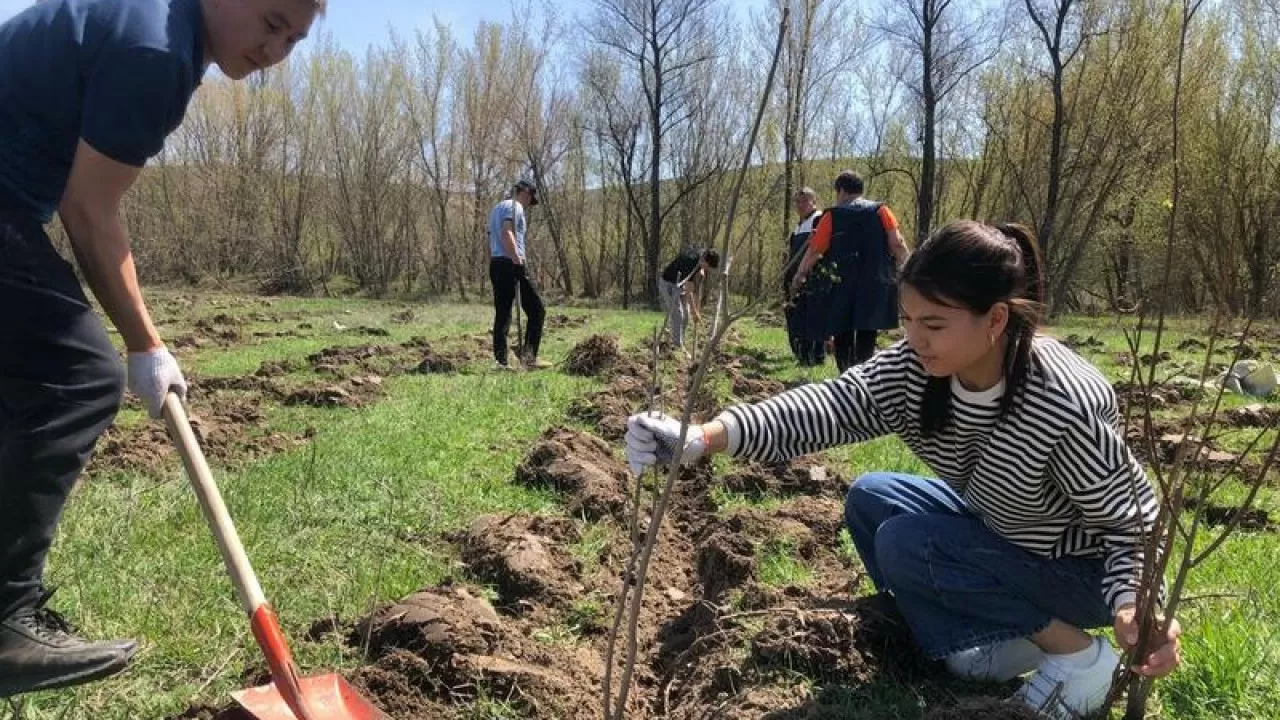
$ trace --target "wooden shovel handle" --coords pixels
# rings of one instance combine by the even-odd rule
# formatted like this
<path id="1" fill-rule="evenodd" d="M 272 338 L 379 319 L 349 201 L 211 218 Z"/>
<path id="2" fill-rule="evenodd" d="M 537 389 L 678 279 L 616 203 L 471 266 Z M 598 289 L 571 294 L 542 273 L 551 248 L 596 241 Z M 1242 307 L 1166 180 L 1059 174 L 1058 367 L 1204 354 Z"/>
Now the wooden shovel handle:
<path id="1" fill-rule="evenodd" d="M 178 396 L 170 391 L 165 398 L 163 412 L 170 436 L 176 445 L 207 522 L 212 531 L 242 607 L 248 616 L 253 616 L 257 609 L 266 603 L 265 596 L 251 565 L 191 426 L 185 410 Z"/>

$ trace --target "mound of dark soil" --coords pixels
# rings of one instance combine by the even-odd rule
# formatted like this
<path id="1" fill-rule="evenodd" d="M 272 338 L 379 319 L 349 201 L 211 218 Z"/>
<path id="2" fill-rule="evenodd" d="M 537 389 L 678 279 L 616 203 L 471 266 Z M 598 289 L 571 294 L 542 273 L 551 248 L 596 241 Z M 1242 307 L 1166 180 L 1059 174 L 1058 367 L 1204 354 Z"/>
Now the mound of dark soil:
<path id="1" fill-rule="evenodd" d="M 572 516 L 595 520 L 605 517 L 622 518 L 628 501 L 629 474 L 622 462 L 615 457 L 611 446 L 599 438 L 589 434 L 565 428 L 553 428 L 548 430 L 516 469 L 515 478 L 520 483 L 537 487 L 551 487 L 567 496 L 567 511 Z"/>
<path id="2" fill-rule="evenodd" d="M 298 372 L 304 369 L 304 365 L 300 362 L 294 359 L 283 359 L 279 360 L 267 360 L 262 362 L 257 370 L 254 374 L 256 377 L 265 378 L 276 377 L 293 373 Z"/>
<path id="3" fill-rule="evenodd" d="M 344 366 L 355 365 L 370 372 L 376 368 L 385 372 L 387 364 L 374 361 L 380 358 L 386 359 L 394 357 L 397 353 L 397 348 L 383 345 L 358 345 L 356 346 L 336 346 L 327 348 L 307 356 L 307 362 L 317 372 L 326 372 L 339 375 L 346 374 L 340 371 Z"/>
<path id="4" fill-rule="evenodd" d="M 545 321 L 545 327 L 549 329 L 559 329 L 578 328 L 584 326 L 587 322 L 589 317 L 580 315 L 572 316 L 561 313 L 547 317 Z"/>
<path id="5" fill-rule="evenodd" d="M 217 397 L 216 402 L 202 399 L 198 403 L 193 399 L 189 407 L 190 423 L 202 449 L 209 459 L 228 465 L 235 465 L 292 448 L 303 441 L 302 437 L 290 434 L 265 432 L 262 427 L 265 423 L 260 398 L 252 395 L 243 397 Z M 164 425 L 149 421 L 138 425 L 125 426 L 113 425 L 100 438 L 85 472 L 91 476 L 120 471 L 155 474 L 178 461 L 178 455 Z"/>
<path id="6" fill-rule="evenodd" d="M 733 376 L 732 385 L 732 391 L 735 397 L 741 402 L 752 403 L 768 399 L 785 391 L 787 387 L 780 381 L 764 378 L 753 378 L 743 374 Z"/>
<path id="7" fill-rule="evenodd" d="M 580 572 L 577 562 L 565 548 L 578 540 L 578 533 L 573 522 L 567 518 L 521 515 L 481 516 L 467 529 L 451 538 L 461 547 L 461 558 L 475 576 L 497 589 L 500 603 L 505 607 L 514 608 L 519 603 L 550 605 L 564 604 L 582 596 L 585 588 L 577 579 Z"/>
<path id="8" fill-rule="evenodd" d="M 420 349 L 421 359 L 414 371 L 419 374 L 452 373 L 458 370 L 458 363 L 452 358 L 437 353 L 428 346 Z"/>
<path id="9" fill-rule="evenodd" d="M 595 718 L 601 716 L 597 688 L 604 671 L 598 655 L 586 649 L 549 648 L 529 639 L 501 618 L 488 603 L 464 589 L 446 587 L 420 592 L 378 610 L 359 624 L 352 641 L 366 647 L 376 662 L 355 672 L 353 680 L 371 695 L 379 706 L 401 718 L 435 718 L 448 716 L 447 706 L 471 702 L 481 697 L 503 700 L 519 711 L 522 718 Z"/>
<path id="10" fill-rule="evenodd" d="M 1269 427 L 1275 420 L 1275 411 L 1261 403 L 1255 403 L 1228 411 L 1225 416 L 1228 423 L 1236 427 Z"/>
<path id="11" fill-rule="evenodd" d="M 772 495 L 804 495 L 841 498 L 848 487 L 848 482 L 817 458 L 807 456 L 783 463 L 748 463 L 732 468 L 720 481 L 727 490 L 757 497 Z"/>
<path id="12" fill-rule="evenodd" d="M 564 371 L 570 375 L 585 376 L 597 376 L 613 368 L 620 358 L 619 342 L 615 336 L 599 335 L 592 335 L 574 346 L 564 363 Z"/>
<path id="13" fill-rule="evenodd" d="M 1226 506 L 1214 504 L 1207 504 L 1201 507 L 1196 498 L 1188 498 L 1185 502 L 1186 509 L 1198 511 L 1206 523 L 1212 526 L 1223 526 L 1229 524 L 1239 512 L 1241 516 L 1237 526 L 1241 529 L 1251 531 L 1280 532 L 1280 526 L 1273 522 L 1268 512 L 1260 508 L 1253 507 L 1244 509 L 1242 514 L 1239 506 Z"/>

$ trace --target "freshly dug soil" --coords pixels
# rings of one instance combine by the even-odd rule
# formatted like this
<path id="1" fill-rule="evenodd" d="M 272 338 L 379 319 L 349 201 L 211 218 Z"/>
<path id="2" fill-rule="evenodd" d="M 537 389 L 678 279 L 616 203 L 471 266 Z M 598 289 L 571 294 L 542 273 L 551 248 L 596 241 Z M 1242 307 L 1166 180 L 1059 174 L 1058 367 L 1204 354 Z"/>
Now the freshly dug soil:
<path id="1" fill-rule="evenodd" d="M 566 495 L 567 509 L 570 516 L 596 520 L 606 517 L 623 518 L 628 498 L 629 474 L 623 463 L 614 456 L 612 448 L 604 441 L 587 433 L 565 428 L 551 428 L 534 446 L 516 470 L 515 476 L 516 482 L 535 487 L 550 487 Z"/>
<path id="2" fill-rule="evenodd" d="M 615 336 L 593 335 L 578 343 L 571 351 L 564 363 L 564 371 L 570 375 L 587 376 L 597 376 L 613 368 L 620 358 L 619 341 Z"/>

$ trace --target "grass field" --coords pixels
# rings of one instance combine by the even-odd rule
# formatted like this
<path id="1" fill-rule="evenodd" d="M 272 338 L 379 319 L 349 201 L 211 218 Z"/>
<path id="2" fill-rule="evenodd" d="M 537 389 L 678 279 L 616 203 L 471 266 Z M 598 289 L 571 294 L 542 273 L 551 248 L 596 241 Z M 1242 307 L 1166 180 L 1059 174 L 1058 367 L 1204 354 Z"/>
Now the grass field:
<path id="1" fill-rule="evenodd" d="M 199 379 L 251 375 L 266 361 L 304 358 L 327 347 L 426 339 L 433 347 L 470 352 L 461 373 L 387 375 L 377 396 L 355 408 L 290 405 L 247 392 L 240 400 L 257 408 L 254 432 L 291 438 L 280 450 L 215 460 L 215 473 L 269 598 L 274 601 L 305 671 L 354 668 L 361 660 L 335 633 L 305 641 L 312 623 L 325 617 L 349 624 L 378 605 L 467 572 L 440 535 L 493 512 L 557 513 L 561 497 L 512 482 L 513 469 L 545 428 L 562 423 L 571 400 L 602 388 L 602 381 L 548 373 L 490 372 L 481 341 L 491 315 L 484 306 L 425 305 L 359 300 L 268 299 L 163 292 L 153 302 L 166 339 L 190 335 L 201 318 L 236 329 L 233 338 L 180 350 L 184 370 Z M 195 706 L 225 704 L 227 693 L 256 678 L 262 668 L 221 563 L 173 452 L 142 468 L 126 463 L 96 465 L 69 503 L 49 564 L 49 581 L 58 588 L 53 604 L 89 637 L 139 637 L 143 648 L 134 667 L 121 677 L 76 689 L 0 701 L 0 716 L 27 718 L 166 718 Z M 1159 686 L 1156 712 L 1162 718 L 1280 718 L 1280 592 L 1280 534 L 1240 532 L 1195 575 L 1184 614 L 1186 665 Z M 543 356 L 559 361 L 577 341 L 596 332 L 619 335 L 625 348 L 636 347 L 662 319 L 657 313 L 564 309 L 586 323 L 549 329 Z M 828 684 L 817 689 L 814 716 L 920 718 L 910 688 L 878 687 L 868 691 Z M 1112 319 L 1067 318 L 1048 332 L 1097 340 L 1082 350 L 1116 381 L 1127 379 L 1122 328 Z M 830 461 L 849 477 L 871 469 L 926 472 L 900 443 L 890 439 L 830 451 Z M 764 351 L 778 380 L 816 379 L 835 372 L 795 369 L 786 360 L 783 330 L 743 322 L 741 345 Z M 811 572 L 781 539 L 760 550 L 762 581 L 781 586 L 813 583 Z M 1202 320 L 1174 322 L 1168 349 L 1189 338 L 1205 339 Z M 497 698 L 469 706 L 471 717 L 507 717 L 516 712 Z M 723 509 L 768 505 L 771 499 L 718 493 L 713 500 Z M 1162 373 L 1198 367 L 1202 354 L 1176 350 Z M 570 627 L 597 621 L 602 608 L 583 600 Z M 284 385 L 310 382 L 315 373 L 305 365 L 279 376 Z M 120 415 L 121 428 L 139 428 L 148 422 L 134 405 Z M 1223 449 L 1241 448 L 1251 431 L 1239 429 L 1218 440 Z M 1257 504 L 1274 515 L 1280 508 L 1280 496 L 1268 487 Z M 577 636 L 552 629 L 543 640 L 573 644 Z M 1232 483 L 1219 503 L 1237 502 L 1242 490 Z M 194 393 L 193 413 L 215 412 Z M 590 535 L 574 551 L 592 557 Z M 1184 408 L 1178 405 L 1159 415 L 1167 421 Z M 1276 360 L 1274 349 L 1263 344 L 1263 359 Z M 1228 398 L 1228 408 L 1246 404 L 1241 398 Z"/>

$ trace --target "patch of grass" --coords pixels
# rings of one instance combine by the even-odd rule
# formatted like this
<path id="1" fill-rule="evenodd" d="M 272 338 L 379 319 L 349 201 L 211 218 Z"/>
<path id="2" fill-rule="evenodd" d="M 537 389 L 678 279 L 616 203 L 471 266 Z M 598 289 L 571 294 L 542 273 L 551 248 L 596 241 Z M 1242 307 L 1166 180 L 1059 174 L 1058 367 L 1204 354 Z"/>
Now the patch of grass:
<path id="1" fill-rule="evenodd" d="M 1237 606 L 1226 609 L 1222 614 L 1205 615 L 1197 625 L 1197 633 L 1184 638 L 1185 667 L 1166 681 L 1162 687 L 1166 707 L 1176 718 L 1274 717 L 1274 709 L 1280 701 L 1280 691 L 1271 682 L 1280 668 L 1277 642 L 1249 620 L 1252 613 Z M 1266 688 L 1261 694 L 1257 688 Z"/>
<path id="2" fill-rule="evenodd" d="M 572 604 L 565 619 L 568 626 L 578 635 L 590 634 L 603 631 L 607 628 L 610 617 L 610 611 L 599 597 L 593 596 L 576 599 Z"/>
<path id="3" fill-rule="evenodd" d="M 613 541 L 617 533 L 611 526 L 603 523 L 583 523 L 580 528 L 578 541 L 568 546 L 568 551 L 581 565 L 585 573 L 600 565 L 602 557 Z"/>
<path id="4" fill-rule="evenodd" d="M 483 695 L 465 708 L 462 717 L 466 720 L 520 720 L 528 714 L 516 703 L 497 700 Z"/>
<path id="5" fill-rule="evenodd" d="M 576 644 L 579 635 L 570 625 L 556 624 L 534 630 L 531 636 L 537 642 L 553 647 L 572 647 Z"/>
<path id="6" fill-rule="evenodd" d="M 713 487 L 710 494 L 711 499 L 720 515 L 728 515 L 743 509 L 755 509 L 768 512 L 777 509 L 786 503 L 785 499 L 772 494 L 761 495 L 757 494 L 735 492 L 718 485 Z"/>
<path id="7" fill-rule="evenodd" d="M 778 588 L 793 586 L 805 586 L 813 580 L 813 571 L 797 558 L 794 542 L 788 538 L 768 539 L 757 548 L 757 574 L 759 581 L 769 587 Z"/>
<path id="8" fill-rule="evenodd" d="M 837 538 L 837 555 L 843 560 L 851 564 L 860 564 L 861 560 L 850 534 L 847 528 L 842 527 Z"/>

